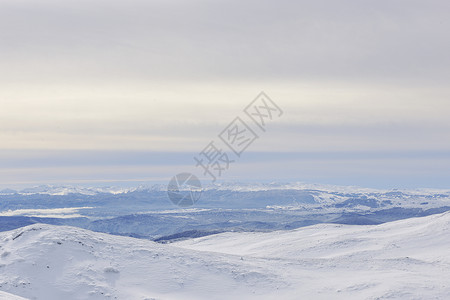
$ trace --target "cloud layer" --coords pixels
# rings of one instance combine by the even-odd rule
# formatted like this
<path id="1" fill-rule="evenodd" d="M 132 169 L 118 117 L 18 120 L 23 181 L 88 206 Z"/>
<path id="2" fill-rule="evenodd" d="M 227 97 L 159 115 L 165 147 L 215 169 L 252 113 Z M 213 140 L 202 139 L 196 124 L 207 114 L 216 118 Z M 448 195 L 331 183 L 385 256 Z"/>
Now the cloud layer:
<path id="1" fill-rule="evenodd" d="M 57 150 L 136 151 L 197 153 L 225 127 L 261 90 L 265 90 L 286 112 L 253 147 L 251 151 L 303 153 L 374 153 L 378 151 L 408 154 L 418 152 L 431 154 L 450 151 L 450 90 L 448 86 L 450 75 L 449 2 L 445 1 L 200 1 L 99 1 L 4 0 L 0 5 L 0 122 L 1 149 L 18 150 Z M 408 160 L 419 172 L 424 165 L 416 159 Z M 392 162 L 386 161 L 382 164 L 387 168 Z M 66 159 L 77 161 L 77 155 Z"/>

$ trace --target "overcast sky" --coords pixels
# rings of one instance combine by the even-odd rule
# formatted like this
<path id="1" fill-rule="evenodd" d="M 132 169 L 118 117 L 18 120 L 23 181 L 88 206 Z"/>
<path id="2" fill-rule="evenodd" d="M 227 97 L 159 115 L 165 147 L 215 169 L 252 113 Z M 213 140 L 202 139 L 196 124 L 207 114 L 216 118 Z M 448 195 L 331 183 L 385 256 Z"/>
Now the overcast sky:
<path id="1" fill-rule="evenodd" d="M 195 168 L 192 157 L 216 137 L 235 116 L 263 89 L 284 111 L 223 179 L 293 180 L 384 187 L 449 186 L 450 172 L 450 2 L 446 1 L 175 1 L 77 1 L 1 0 L 0 6 L 0 160 L 4 167 L 0 171 L 1 186 L 64 182 L 88 182 L 165 180 L 177 172 Z"/>

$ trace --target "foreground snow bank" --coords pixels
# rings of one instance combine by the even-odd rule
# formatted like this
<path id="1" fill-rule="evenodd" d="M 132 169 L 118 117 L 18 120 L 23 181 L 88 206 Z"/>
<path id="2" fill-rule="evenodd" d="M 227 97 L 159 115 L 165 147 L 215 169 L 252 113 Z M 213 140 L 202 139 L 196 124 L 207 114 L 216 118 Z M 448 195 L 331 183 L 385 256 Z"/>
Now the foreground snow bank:
<path id="1" fill-rule="evenodd" d="M 292 231 L 264 233 L 226 233 L 170 244 L 162 245 L 150 241 L 91 232 L 77 228 L 36 224 L 0 234 L 0 290 L 31 299 L 230 299 L 369 299 L 402 298 L 410 299 L 437 298 L 448 298 L 450 291 L 448 280 L 450 273 L 450 213 L 405 220 L 375 226 L 316 225 Z"/>

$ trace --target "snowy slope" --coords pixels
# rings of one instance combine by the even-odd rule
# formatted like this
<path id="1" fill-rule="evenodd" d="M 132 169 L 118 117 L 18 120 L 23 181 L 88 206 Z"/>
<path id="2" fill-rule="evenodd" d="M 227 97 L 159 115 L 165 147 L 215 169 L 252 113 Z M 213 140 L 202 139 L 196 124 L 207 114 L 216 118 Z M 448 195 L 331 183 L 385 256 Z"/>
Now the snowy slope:
<path id="1" fill-rule="evenodd" d="M 197 251 L 180 249 L 169 245 L 163 245 L 150 241 L 91 232 L 77 228 L 37 224 L 0 234 L 0 290 L 31 299 L 192 299 L 231 299 L 238 299 L 243 295 L 250 299 L 260 299 L 262 295 L 270 294 L 284 283 L 259 264 L 241 261 L 239 257 L 219 254 L 207 254 Z"/>
<path id="2" fill-rule="evenodd" d="M 363 255 L 370 251 L 372 257 L 393 256 L 404 251 L 419 252 L 414 256 L 423 260 L 427 254 L 417 247 L 421 246 L 435 254 L 440 251 L 450 250 L 450 212 L 442 214 L 438 214 L 422 218 L 414 218 L 387 223 L 375 226 L 371 225 L 367 226 L 328 224 L 320 224 L 289 231 L 259 232 L 229 232 L 177 242 L 172 244 L 188 249 L 217 252 L 238 255 L 248 255 L 258 257 L 264 257 L 290 259 L 298 257 L 305 258 L 324 258 Z"/>
<path id="3" fill-rule="evenodd" d="M 450 212 L 427 217 L 404 220 L 373 226 L 359 226 L 320 224 L 291 231 L 281 231 L 266 233 L 227 233 L 174 243 L 174 245 L 185 248 L 216 253 L 225 253 L 245 257 L 258 258 L 269 261 L 279 261 L 278 271 L 284 275 L 299 294 L 311 299 L 319 298 L 390 299 L 430 299 L 434 297 L 438 299 L 450 299 Z"/>
<path id="4" fill-rule="evenodd" d="M 235 299 L 447 299 L 450 295 L 450 233 L 450 213 L 405 220 L 375 226 L 317 225 L 290 231 L 281 231 L 266 233 L 227 233 L 169 244 L 158 244 L 151 241 L 109 235 L 71 227 L 36 224 L 0 234 L 0 290 L 30 299 Z"/>
<path id="5" fill-rule="evenodd" d="M 8 293 L 0 291 L 0 300 L 22 300 L 27 299 L 25 298 Z"/>

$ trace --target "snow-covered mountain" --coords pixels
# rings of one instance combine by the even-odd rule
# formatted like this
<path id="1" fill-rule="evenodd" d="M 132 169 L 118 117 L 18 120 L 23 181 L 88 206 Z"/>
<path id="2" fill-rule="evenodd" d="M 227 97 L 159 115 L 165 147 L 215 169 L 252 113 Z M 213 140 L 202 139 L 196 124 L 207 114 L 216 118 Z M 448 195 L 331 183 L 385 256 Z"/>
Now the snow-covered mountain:
<path id="1" fill-rule="evenodd" d="M 450 193 L 450 190 L 422 188 L 414 189 L 378 189 L 353 186 L 345 186 L 296 182 L 275 182 L 269 183 L 255 182 L 251 183 L 247 182 L 223 182 L 219 183 L 208 184 L 203 187 L 203 191 L 223 191 L 246 192 L 252 192 L 278 190 L 297 190 L 320 191 L 331 193 L 342 193 L 347 194 L 351 193 L 368 194 L 396 192 L 406 193 L 419 195 L 443 193 Z M 21 190 L 7 189 L 0 190 L 0 195 L 9 195 L 13 194 L 28 195 L 36 194 L 59 195 L 79 194 L 88 195 L 103 194 L 107 193 L 114 194 L 119 194 L 137 191 L 160 191 L 167 192 L 167 184 L 154 184 L 152 185 L 143 185 L 132 187 L 106 186 L 86 186 L 64 185 L 42 185 L 26 188 Z"/>
<path id="2" fill-rule="evenodd" d="M 409 190 L 377 190 L 364 188 L 331 186 L 297 183 L 244 184 L 234 183 L 205 186 L 201 199 L 190 209 L 181 209 L 170 202 L 167 195 L 166 186 L 140 187 L 130 188 L 98 187 L 42 186 L 17 192 L 10 190 L 0 191 L 0 232 L 38 223 L 75 226 L 95 231 L 165 241 L 189 237 L 196 237 L 224 231 L 268 231 L 284 229 L 288 230 L 319 223 L 331 223 L 361 225 L 378 224 L 391 221 L 440 213 L 450 210 L 450 190 L 433 190 L 429 189 Z"/>
<path id="3" fill-rule="evenodd" d="M 265 184 L 223 183 L 205 186 L 201 198 L 193 208 L 202 209 L 220 208 L 225 209 L 266 209 L 264 208 L 299 210 L 312 210 L 323 209 L 339 211 L 365 211 L 395 207 L 410 208 L 422 208 L 426 209 L 450 206 L 450 190 L 421 189 L 409 190 L 381 190 L 356 187 L 323 185 L 299 183 L 277 183 Z M 148 211 L 173 210 L 178 208 L 168 200 L 166 185 L 156 185 L 149 187 L 142 186 L 130 188 L 112 187 L 94 187 L 54 186 L 46 185 L 17 191 L 7 189 L 0 191 L 0 215 L 8 210 L 14 211 L 23 210 L 75 208 L 84 207 L 83 216 L 111 217 Z"/>
<path id="4" fill-rule="evenodd" d="M 159 244 L 151 241 L 105 234 L 72 227 L 36 224 L 11 231 L 0 233 L 0 291 L 30 299 L 277 299 L 447 299 L 450 294 L 450 256 L 450 212 L 421 218 L 413 218 L 379 225 L 359 226 L 328 224 L 320 224 L 293 230 L 262 233 L 225 233 L 169 244 Z"/>

